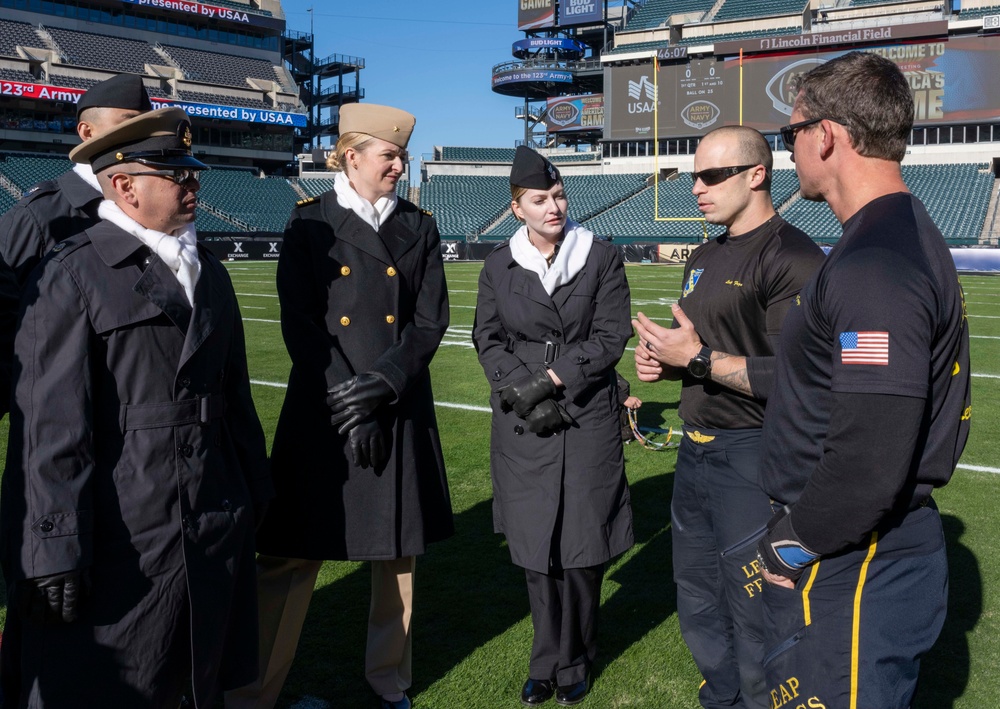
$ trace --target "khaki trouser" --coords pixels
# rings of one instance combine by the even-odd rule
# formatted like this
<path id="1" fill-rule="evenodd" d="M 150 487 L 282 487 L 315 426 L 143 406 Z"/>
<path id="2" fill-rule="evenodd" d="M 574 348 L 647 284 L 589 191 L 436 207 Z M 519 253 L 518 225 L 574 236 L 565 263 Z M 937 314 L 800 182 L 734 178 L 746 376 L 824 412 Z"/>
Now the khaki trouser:
<path id="1" fill-rule="evenodd" d="M 322 562 L 260 555 L 257 561 L 259 620 L 259 674 L 256 682 L 225 693 L 225 709 L 270 709 L 274 707 L 292 665 L 301 631 Z M 410 686 L 412 642 L 411 629 L 412 594 L 415 557 L 404 557 L 399 559 L 371 562 L 372 584 L 365 666 L 366 679 L 378 696 L 406 691 Z"/>

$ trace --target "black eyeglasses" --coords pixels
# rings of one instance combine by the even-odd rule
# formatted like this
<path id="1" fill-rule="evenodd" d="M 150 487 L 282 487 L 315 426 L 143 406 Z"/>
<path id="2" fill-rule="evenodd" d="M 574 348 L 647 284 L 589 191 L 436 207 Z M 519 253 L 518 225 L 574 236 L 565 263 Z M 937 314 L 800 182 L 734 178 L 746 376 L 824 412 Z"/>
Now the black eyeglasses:
<path id="1" fill-rule="evenodd" d="M 183 185 L 192 179 L 199 180 L 200 174 L 200 170 L 184 169 L 177 169 L 175 170 L 159 170 L 131 173 L 124 172 L 115 174 L 121 174 L 131 176 L 153 176 L 164 177 L 169 179 L 178 185 Z"/>
<path id="2" fill-rule="evenodd" d="M 822 117 L 818 117 L 783 126 L 780 130 L 780 134 L 783 142 L 787 150 L 792 151 L 796 137 L 797 132 L 801 129 L 814 124 L 818 123 L 823 120 L 833 120 Z"/>
<path id="3" fill-rule="evenodd" d="M 714 186 L 723 182 L 731 177 L 758 166 L 758 164 L 745 165 L 705 169 L 701 171 L 692 173 L 692 178 L 696 183 L 699 179 L 707 186 Z"/>

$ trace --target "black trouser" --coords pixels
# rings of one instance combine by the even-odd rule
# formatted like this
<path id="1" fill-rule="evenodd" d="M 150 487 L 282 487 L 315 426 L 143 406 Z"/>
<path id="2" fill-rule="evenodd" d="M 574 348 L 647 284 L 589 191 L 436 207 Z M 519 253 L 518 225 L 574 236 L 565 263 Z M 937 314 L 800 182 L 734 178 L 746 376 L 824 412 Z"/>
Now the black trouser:
<path id="1" fill-rule="evenodd" d="M 597 649 L 598 612 L 604 564 L 596 566 L 552 571 L 546 574 L 525 569 L 534 632 L 528 676 L 535 679 L 555 679 L 558 686 L 567 687 L 584 680 L 594 661 Z"/>
<path id="2" fill-rule="evenodd" d="M 735 707 L 762 709 L 770 705 L 765 690 L 762 662 L 764 656 L 761 593 L 764 584 L 756 559 L 756 543 L 772 514 L 769 498 L 758 485 L 760 429 L 732 430 L 686 429 L 678 454 L 671 507 L 674 579 L 677 584 L 677 608 L 682 635 L 704 679 L 698 698 L 703 708 Z"/>

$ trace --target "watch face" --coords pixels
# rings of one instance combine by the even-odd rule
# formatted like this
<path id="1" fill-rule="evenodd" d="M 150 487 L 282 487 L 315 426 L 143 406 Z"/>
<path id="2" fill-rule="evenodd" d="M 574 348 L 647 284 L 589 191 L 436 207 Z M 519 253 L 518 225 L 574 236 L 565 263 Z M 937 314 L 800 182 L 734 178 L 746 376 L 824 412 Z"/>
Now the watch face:
<path id="1" fill-rule="evenodd" d="M 694 377 L 700 379 L 704 378 L 708 372 L 708 365 L 705 360 L 699 357 L 697 357 L 689 361 L 688 368 L 689 373 Z"/>

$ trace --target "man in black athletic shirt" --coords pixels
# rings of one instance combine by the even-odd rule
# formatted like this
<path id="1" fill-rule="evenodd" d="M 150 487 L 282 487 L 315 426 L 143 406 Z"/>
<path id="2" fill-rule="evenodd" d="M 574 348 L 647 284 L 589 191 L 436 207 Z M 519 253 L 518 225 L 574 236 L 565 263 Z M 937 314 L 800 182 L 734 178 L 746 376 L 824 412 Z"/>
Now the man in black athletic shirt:
<path id="1" fill-rule="evenodd" d="M 901 709 L 911 706 L 921 658 L 934 644 L 945 618 L 948 574 L 942 525 L 930 492 L 949 481 L 967 440 L 970 416 L 969 344 L 963 293 L 946 243 L 919 200 L 909 193 L 900 171 L 915 110 L 908 82 L 894 63 L 874 54 L 852 52 L 819 66 L 798 80 L 792 122 L 781 134 L 794 159 L 805 199 L 825 200 L 843 226 L 843 233 L 785 322 L 764 428 L 761 484 L 779 508 L 758 548 L 767 585 L 763 595 L 767 626 L 765 672 L 772 705 Z"/>
<path id="2" fill-rule="evenodd" d="M 696 151 L 693 192 L 708 223 L 725 225 L 728 232 L 696 249 L 685 267 L 683 297 L 674 307 L 673 329 L 662 327 L 639 313 L 634 325 L 640 338 L 635 357 L 640 380 L 683 379 L 680 408 L 685 433 L 678 455 L 671 508 L 674 577 L 677 584 L 677 605 L 682 634 L 704 679 L 698 698 L 707 709 L 735 706 L 758 709 L 771 706 L 764 687 L 761 593 L 763 585 L 756 558 L 756 542 L 772 514 L 769 500 L 758 484 L 759 445 L 766 397 L 771 385 L 775 348 L 783 320 L 803 284 L 823 259 L 822 252 L 809 238 L 775 213 L 770 194 L 772 155 L 768 143 L 755 129 L 727 126 L 707 134 Z"/>

